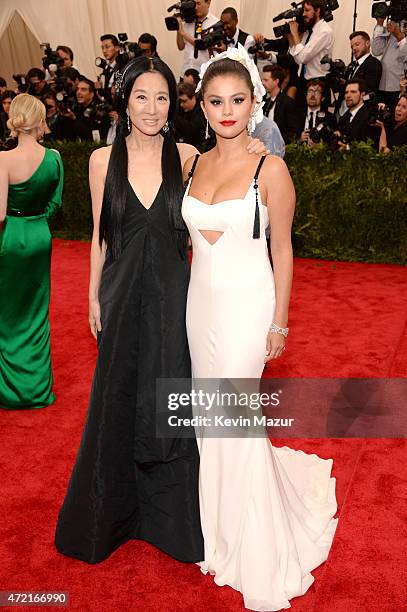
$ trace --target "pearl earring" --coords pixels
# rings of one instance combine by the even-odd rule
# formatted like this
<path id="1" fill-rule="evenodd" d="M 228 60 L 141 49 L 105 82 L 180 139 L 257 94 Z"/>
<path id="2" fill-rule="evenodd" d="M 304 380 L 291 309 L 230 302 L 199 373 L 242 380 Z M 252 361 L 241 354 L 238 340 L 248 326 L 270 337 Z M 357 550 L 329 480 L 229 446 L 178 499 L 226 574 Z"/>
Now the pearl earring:
<path id="1" fill-rule="evenodd" d="M 129 114 L 127 114 L 127 125 L 128 131 L 130 134 L 131 130 L 131 123 Z"/>

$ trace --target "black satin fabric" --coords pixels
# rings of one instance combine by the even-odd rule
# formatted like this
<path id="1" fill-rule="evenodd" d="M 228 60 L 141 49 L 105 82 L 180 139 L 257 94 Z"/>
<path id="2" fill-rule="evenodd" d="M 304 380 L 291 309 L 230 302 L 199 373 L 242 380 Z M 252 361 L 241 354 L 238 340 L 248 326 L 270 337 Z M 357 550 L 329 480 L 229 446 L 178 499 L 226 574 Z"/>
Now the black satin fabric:
<path id="1" fill-rule="evenodd" d="M 190 378 L 190 362 L 185 325 L 186 298 L 189 279 L 189 262 L 180 258 L 170 224 L 162 187 L 149 211 L 142 205 L 128 183 L 128 196 L 123 229 L 123 253 L 116 262 L 107 254 L 101 281 L 100 294 L 102 331 L 99 337 L 99 353 L 92 388 L 89 409 L 80 447 L 56 528 L 55 543 L 61 553 L 95 564 L 108 557 L 120 544 L 133 538 L 146 540 L 177 559 L 186 562 L 202 561 L 204 554 L 199 512 L 198 483 L 199 455 L 195 439 L 159 439 L 155 437 L 155 378 L 163 377 Z"/>

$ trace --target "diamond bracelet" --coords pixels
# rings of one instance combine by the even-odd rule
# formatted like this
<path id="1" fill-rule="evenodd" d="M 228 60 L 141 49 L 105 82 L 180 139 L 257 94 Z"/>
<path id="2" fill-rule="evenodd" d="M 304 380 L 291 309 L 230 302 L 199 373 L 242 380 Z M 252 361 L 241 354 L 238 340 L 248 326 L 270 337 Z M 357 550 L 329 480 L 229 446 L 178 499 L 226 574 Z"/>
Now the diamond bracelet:
<path id="1" fill-rule="evenodd" d="M 286 338 L 287 338 L 289 330 L 289 328 L 283 328 L 278 326 L 274 323 L 272 323 L 269 329 L 270 332 L 278 333 L 282 335 Z"/>

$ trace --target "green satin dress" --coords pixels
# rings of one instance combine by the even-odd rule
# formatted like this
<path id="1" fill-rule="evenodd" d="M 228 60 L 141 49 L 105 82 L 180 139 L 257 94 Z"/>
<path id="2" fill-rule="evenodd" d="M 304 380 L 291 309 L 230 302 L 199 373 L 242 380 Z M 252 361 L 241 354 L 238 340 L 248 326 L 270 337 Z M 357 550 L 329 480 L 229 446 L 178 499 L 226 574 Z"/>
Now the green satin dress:
<path id="1" fill-rule="evenodd" d="M 50 287 L 51 236 L 47 221 L 61 205 L 64 172 L 61 158 L 57 150 L 45 149 L 44 157 L 37 169 L 27 181 L 9 185 L 6 219 L 0 232 L 0 407 L 7 409 L 39 408 L 51 404 L 55 399 L 52 389 L 52 377 L 50 347 L 50 334 L 48 318 Z"/>

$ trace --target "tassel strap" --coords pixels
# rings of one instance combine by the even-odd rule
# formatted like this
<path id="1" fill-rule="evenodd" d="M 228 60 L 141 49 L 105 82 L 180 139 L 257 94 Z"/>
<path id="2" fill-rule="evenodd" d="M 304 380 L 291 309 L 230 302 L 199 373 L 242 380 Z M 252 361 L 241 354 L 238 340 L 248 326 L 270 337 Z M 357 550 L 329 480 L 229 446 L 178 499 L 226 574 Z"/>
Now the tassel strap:
<path id="1" fill-rule="evenodd" d="M 261 169 L 266 158 L 266 156 L 263 156 L 260 161 L 257 168 L 254 178 L 254 185 L 256 202 L 255 211 L 254 223 L 253 228 L 253 239 L 260 239 L 260 213 L 259 204 L 258 183 L 258 179 Z"/>

